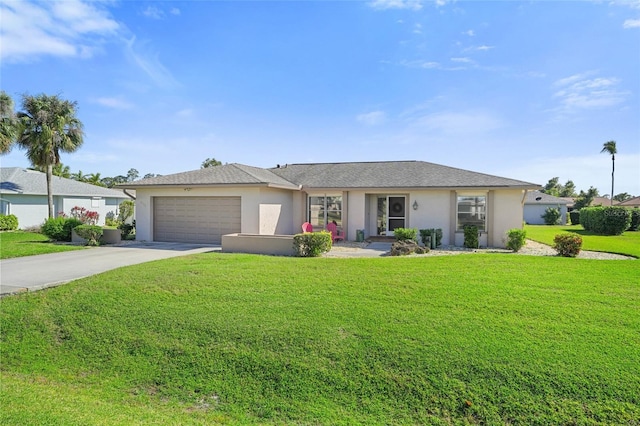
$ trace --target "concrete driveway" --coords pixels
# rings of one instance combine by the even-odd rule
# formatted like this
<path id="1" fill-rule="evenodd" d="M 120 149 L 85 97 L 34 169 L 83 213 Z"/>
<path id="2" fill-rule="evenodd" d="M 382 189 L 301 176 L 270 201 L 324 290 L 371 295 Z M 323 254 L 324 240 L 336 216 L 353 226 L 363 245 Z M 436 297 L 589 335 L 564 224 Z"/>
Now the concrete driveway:
<path id="1" fill-rule="evenodd" d="M 97 247 L 74 251 L 0 260 L 0 295 L 4 295 L 24 291 L 33 291 L 65 283 L 77 279 L 125 266 L 174 257 L 221 250 L 220 246 L 177 243 L 145 242 L 138 243 Z"/>

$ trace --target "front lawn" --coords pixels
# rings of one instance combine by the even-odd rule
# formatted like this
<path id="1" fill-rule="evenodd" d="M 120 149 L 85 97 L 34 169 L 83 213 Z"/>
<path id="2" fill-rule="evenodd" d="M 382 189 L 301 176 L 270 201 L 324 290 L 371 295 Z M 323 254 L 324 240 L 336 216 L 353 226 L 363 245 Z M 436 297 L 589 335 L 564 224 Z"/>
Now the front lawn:
<path id="1" fill-rule="evenodd" d="M 0 259 L 28 256 L 66 251 L 83 249 L 86 247 L 66 244 L 54 243 L 49 241 L 48 237 L 42 234 L 22 231 L 9 231 L 7 232 L 0 232 Z"/>
<path id="2" fill-rule="evenodd" d="M 347 259 L 325 258 L 309 259 L 211 253 L 127 267 L 42 291 L 2 299 L 0 354 L 0 424 L 334 424 L 338 425 L 403 424 L 635 424 L 640 417 L 640 270 L 636 261 L 606 261 L 499 254 L 475 254 L 435 257 Z"/>
<path id="3" fill-rule="evenodd" d="M 582 249 L 584 250 L 605 252 L 623 254 L 640 258 L 640 231 L 628 231 L 618 236 L 608 236 L 598 235 L 583 229 L 581 225 L 558 225 L 554 226 L 544 225 L 526 225 L 527 238 L 536 241 L 553 246 L 553 242 L 555 235 L 568 232 L 576 233 L 582 237 L 583 241 Z"/>

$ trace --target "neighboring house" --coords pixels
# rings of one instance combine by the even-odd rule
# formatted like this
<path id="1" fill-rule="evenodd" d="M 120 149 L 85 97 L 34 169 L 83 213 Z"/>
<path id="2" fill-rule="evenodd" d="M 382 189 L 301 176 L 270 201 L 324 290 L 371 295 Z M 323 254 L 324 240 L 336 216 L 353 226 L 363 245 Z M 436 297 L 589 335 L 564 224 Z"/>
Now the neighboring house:
<path id="1" fill-rule="evenodd" d="M 618 206 L 629 207 L 640 208 L 640 195 L 639 197 L 636 197 L 614 204 Z"/>
<path id="2" fill-rule="evenodd" d="M 556 208 L 560 210 L 560 224 L 565 225 L 567 222 L 567 205 L 571 203 L 565 198 L 558 197 L 543 193 L 539 191 L 532 191 L 527 193 L 524 205 L 524 221 L 528 224 L 536 225 L 545 224 L 545 222 L 541 215 L 544 215 L 547 208 Z"/>
<path id="3" fill-rule="evenodd" d="M 18 219 L 19 228 L 23 229 L 29 227 L 42 225 L 48 216 L 48 208 L 46 178 L 46 174 L 38 171 L 15 167 L 4 168 L 0 169 L 0 213 L 16 215 Z M 54 213 L 57 217 L 62 212 L 69 216 L 73 207 L 79 206 L 99 213 L 99 224 L 103 226 L 107 214 L 112 213 L 117 216 L 119 204 L 123 201 L 132 199 L 121 190 L 110 189 L 56 176 L 53 176 L 52 182 L 54 205 Z"/>
<path id="4" fill-rule="evenodd" d="M 392 235 L 395 228 L 442 228 L 444 244 L 462 246 L 464 240 L 462 228 L 465 224 L 475 224 L 483 231 L 479 243 L 484 246 L 503 246 L 506 230 L 522 227 L 523 207 L 526 191 L 541 188 L 536 184 L 419 161 L 292 164 L 265 169 L 238 164 L 230 164 L 136 181 L 118 186 L 136 190 L 136 233 L 139 240 L 220 243 L 222 235 L 236 233 L 271 235 L 300 233 L 302 223 L 308 221 L 319 231 L 334 219 L 350 241 L 355 239 L 363 231 L 365 236 Z"/>

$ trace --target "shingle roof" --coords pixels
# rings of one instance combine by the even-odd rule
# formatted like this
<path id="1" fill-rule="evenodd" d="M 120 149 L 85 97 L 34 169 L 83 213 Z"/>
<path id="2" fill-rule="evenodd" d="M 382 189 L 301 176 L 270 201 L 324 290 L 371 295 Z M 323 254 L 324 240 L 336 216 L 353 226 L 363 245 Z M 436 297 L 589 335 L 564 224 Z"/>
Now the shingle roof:
<path id="1" fill-rule="evenodd" d="M 623 206 L 640 207 L 640 195 L 639 197 L 635 197 L 624 201 L 617 204 L 619 206 Z"/>
<path id="2" fill-rule="evenodd" d="M 278 168 L 269 169 L 274 173 L 290 181 L 308 188 L 434 188 L 513 187 L 533 189 L 541 186 L 537 184 L 511 179 L 420 161 L 391 161 L 387 162 L 328 163 L 310 164 L 291 164 Z"/>
<path id="3" fill-rule="evenodd" d="M 554 196 L 538 191 L 529 191 L 525 199 L 525 204 L 560 204 L 565 205 L 570 204 L 573 202 L 564 198 Z"/>
<path id="4" fill-rule="evenodd" d="M 527 189 L 540 188 L 537 184 L 506 178 L 420 161 L 391 161 L 384 162 L 291 164 L 280 167 L 265 169 L 238 164 L 229 164 L 181 173 L 145 179 L 121 185 L 118 187 L 135 188 L 153 186 L 192 185 L 265 185 L 294 189 L 305 188 L 345 189 L 350 188 L 464 188 L 511 187 Z"/>
<path id="5" fill-rule="evenodd" d="M 299 187 L 266 169 L 243 165 L 234 163 L 174 174 L 144 179 L 129 183 L 119 185 L 119 187 L 134 188 L 152 186 L 193 185 L 263 185 L 295 189 Z"/>
<path id="6" fill-rule="evenodd" d="M 46 174 L 38 171 L 15 167 L 10 167 L 6 168 L 0 168 L 0 194 L 8 194 L 47 195 L 46 182 Z M 112 198 L 130 198 L 121 190 L 117 190 L 101 187 L 56 176 L 53 176 L 52 185 L 54 195 L 71 196 L 103 197 Z"/>

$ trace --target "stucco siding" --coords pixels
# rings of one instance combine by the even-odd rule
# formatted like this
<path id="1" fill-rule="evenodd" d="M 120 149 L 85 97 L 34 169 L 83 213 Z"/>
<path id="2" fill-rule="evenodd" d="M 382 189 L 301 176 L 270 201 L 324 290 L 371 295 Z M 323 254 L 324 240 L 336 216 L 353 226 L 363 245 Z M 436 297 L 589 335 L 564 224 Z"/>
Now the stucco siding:
<path id="1" fill-rule="evenodd" d="M 492 246 L 497 247 L 506 247 L 506 235 L 507 231 L 514 228 L 521 229 L 522 225 L 523 206 L 522 202 L 524 194 L 523 190 L 500 190 L 493 193 L 492 213 L 493 219 L 489 230 L 492 234 Z"/>
<path id="2" fill-rule="evenodd" d="M 259 212 L 259 226 L 261 235 L 289 235 L 294 233 L 293 222 L 293 196 L 291 191 L 268 188 L 262 188 L 260 191 L 260 198 L 258 206 Z"/>
<path id="3" fill-rule="evenodd" d="M 7 213 L 15 215 L 18 219 L 18 227 L 22 229 L 30 227 L 42 225 L 48 216 L 47 197 L 36 195 L 24 195 L 2 194 L 0 197 L 5 200 Z"/>
<path id="4" fill-rule="evenodd" d="M 561 224 L 565 225 L 567 221 L 567 205 L 549 204 L 524 204 L 524 220 L 527 224 L 531 224 L 536 225 L 545 224 L 544 220 L 542 216 L 545 212 L 547 208 L 559 208 L 561 215 Z"/>
<path id="5" fill-rule="evenodd" d="M 442 229 L 443 235 L 442 243 L 445 245 L 451 244 L 450 223 L 452 219 L 452 215 L 450 205 L 450 191 L 443 190 L 441 191 L 417 191 L 411 192 L 407 200 L 409 225 L 408 228 L 423 229 L 439 228 Z M 418 206 L 417 210 L 413 209 L 414 202 L 417 202 Z"/>

